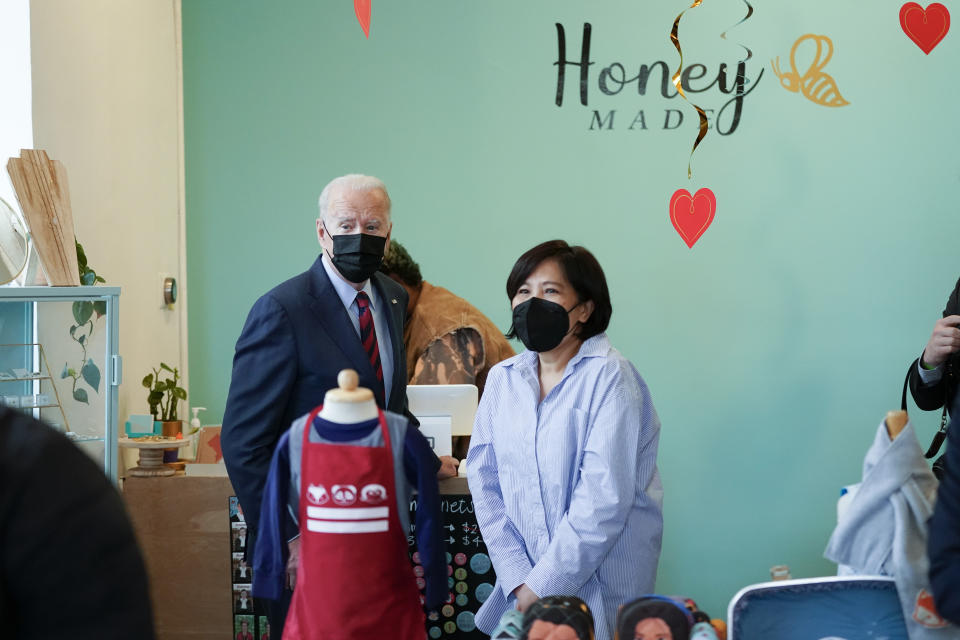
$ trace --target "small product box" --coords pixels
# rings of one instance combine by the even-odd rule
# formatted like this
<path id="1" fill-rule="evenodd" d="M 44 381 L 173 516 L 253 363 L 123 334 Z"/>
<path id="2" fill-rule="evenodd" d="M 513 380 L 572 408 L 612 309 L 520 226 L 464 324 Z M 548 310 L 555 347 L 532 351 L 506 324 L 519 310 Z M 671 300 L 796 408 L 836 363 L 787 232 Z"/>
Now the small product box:
<path id="1" fill-rule="evenodd" d="M 155 422 L 152 415 L 131 414 L 125 424 L 125 430 L 127 437 L 131 438 L 160 435 L 160 429 L 156 426 L 162 423 Z"/>

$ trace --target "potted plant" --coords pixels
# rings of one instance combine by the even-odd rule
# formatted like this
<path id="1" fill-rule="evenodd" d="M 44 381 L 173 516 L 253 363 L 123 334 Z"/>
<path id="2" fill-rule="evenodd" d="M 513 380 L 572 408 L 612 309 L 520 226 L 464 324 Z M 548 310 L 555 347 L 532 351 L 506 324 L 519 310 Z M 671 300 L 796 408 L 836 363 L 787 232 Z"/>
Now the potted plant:
<path id="1" fill-rule="evenodd" d="M 144 377 L 142 381 L 143 386 L 149 390 L 148 397 L 148 403 L 154 420 L 162 423 L 162 429 L 161 433 L 165 436 L 175 436 L 182 431 L 182 422 L 178 417 L 178 402 L 187 398 L 187 391 L 178 385 L 180 377 L 178 369 L 161 362 L 159 369 L 152 368 L 153 372 Z M 175 461 L 177 456 L 177 449 L 165 450 L 165 462 Z M 168 454 L 172 451 L 172 460 L 167 460 Z"/>

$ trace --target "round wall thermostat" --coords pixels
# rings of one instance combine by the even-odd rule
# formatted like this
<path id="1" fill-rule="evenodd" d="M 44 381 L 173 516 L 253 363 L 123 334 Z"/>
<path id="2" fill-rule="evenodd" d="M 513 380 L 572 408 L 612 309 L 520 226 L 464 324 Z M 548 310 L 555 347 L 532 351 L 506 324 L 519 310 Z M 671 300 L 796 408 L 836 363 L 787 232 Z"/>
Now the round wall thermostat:
<path id="1" fill-rule="evenodd" d="M 177 285 L 175 277 L 166 277 L 163 282 L 163 299 L 165 304 L 170 305 L 174 304 L 177 299 Z"/>

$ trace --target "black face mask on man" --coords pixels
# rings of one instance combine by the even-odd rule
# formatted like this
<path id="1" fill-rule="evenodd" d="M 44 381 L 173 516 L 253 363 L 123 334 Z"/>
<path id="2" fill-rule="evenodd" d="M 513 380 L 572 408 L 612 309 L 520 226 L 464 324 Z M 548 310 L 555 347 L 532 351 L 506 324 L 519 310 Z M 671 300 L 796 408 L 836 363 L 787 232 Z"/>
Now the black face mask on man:
<path id="1" fill-rule="evenodd" d="M 324 228 L 333 241 L 333 254 L 331 261 L 340 273 L 349 281 L 355 283 L 361 283 L 366 281 L 376 272 L 383 260 L 386 241 L 385 237 L 362 233 L 339 235 L 332 235 L 326 228 L 324 222 Z"/>
<path id="2" fill-rule="evenodd" d="M 513 310 L 513 328 L 516 335 L 528 350 L 538 352 L 550 351 L 559 345 L 570 330 L 568 314 L 580 304 L 575 305 L 570 310 L 566 310 L 562 305 L 542 298 L 533 297 L 516 306 Z"/>

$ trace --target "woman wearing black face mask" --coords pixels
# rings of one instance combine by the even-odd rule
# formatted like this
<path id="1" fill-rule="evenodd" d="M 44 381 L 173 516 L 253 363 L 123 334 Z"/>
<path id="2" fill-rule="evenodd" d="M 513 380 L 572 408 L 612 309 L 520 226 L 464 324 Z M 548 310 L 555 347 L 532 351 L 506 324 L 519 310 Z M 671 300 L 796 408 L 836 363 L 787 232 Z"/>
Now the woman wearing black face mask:
<path id="1" fill-rule="evenodd" d="M 509 607 L 525 610 L 538 597 L 575 594 L 587 603 L 594 615 L 596 640 L 613 639 L 617 606 L 653 591 L 662 533 L 662 489 L 656 462 L 660 426 L 647 387 L 633 365 L 611 346 L 605 334 L 612 309 L 603 270 L 589 251 L 558 240 L 540 244 L 519 257 L 507 281 L 507 292 L 514 313 L 510 336 L 519 338 L 528 350 L 491 368 L 476 418 L 467 465 L 476 514 L 499 582 L 476 616 L 477 627 L 489 633 Z"/>

